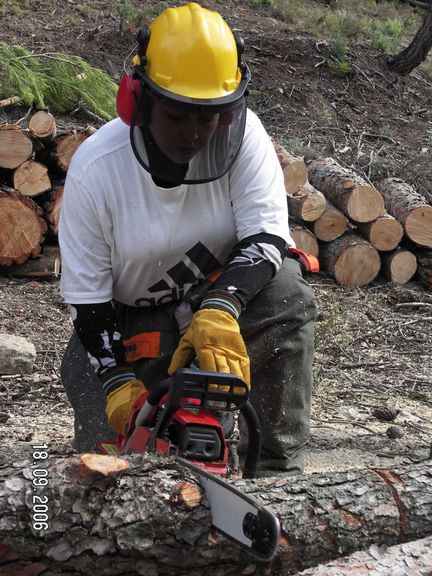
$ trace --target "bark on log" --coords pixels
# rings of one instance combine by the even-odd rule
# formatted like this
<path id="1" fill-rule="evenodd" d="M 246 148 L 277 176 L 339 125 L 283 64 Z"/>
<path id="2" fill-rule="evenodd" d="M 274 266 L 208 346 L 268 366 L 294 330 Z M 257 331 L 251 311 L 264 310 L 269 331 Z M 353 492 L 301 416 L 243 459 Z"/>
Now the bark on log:
<path id="1" fill-rule="evenodd" d="M 339 284 L 351 286 L 364 286 L 369 284 L 375 279 L 379 272 L 381 267 L 380 257 L 378 251 L 365 239 L 361 235 L 354 231 L 349 231 L 344 235 L 333 241 L 328 243 L 323 243 L 320 247 L 320 262 L 323 268 L 328 271 Z"/>
<path id="2" fill-rule="evenodd" d="M 56 135 L 56 121 L 54 116 L 48 112 L 44 111 L 39 111 L 33 115 L 30 119 L 29 124 L 29 130 L 32 135 L 39 140 L 46 143 L 53 141 Z"/>
<path id="3" fill-rule="evenodd" d="M 11 574 L 27 563 L 28 574 L 37 565 L 72 575 L 77 573 L 168 575 L 186 574 L 200 576 L 208 570 L 215 575 L 233 575 L 244 574 L 288 576 L 306 568 L 376 545 L 392 545 L 430 536 L 432 531 L 432 461 L 400 467 L 394 470 L 352 470 L 348 472 L 284 478 L 267 478 L 255 481 L 238 480 L 234 482 L 237 487 L 273 508 L 281 522 L 282 536 L 276 556 L 270 564 L 259 564 L 247 553 L 211 530 L 211 516 L 192 473 L 168 458 L 146 455 L 132 455 L 121 459 L 105 456 L 87 455 L 51 456 L 32 465 L 32 460 L 2 467 L 0 538 L 4 546 L 0 551 L 0 561 Z M 39 522 L 44 509 L 48 511 L 48 530 L 32 529 L 32 522 Z M 42 486 L 40 481 L 43 467 L 49 470 L 47 485 Z M 182 496 L 185 490 L 189 495 L 184 502 Z"/>
<path id="4" fill-rule="evenodd" d="M 356 576 L 404 576 L 432 576 L 432 537 L 421 539 L 389 547 L 372 545 L 367 551 L 357 552 L 349 556 L 297 573 L 295 576 L 345 576 L 349 575 Z"/>
<path id="5" fill-rule="evenodd" d="M 35 257 L 40 253 L 42 244 L 47 227 L 46 222 L 41 218 L 42 210 L 34 201 L 21 195 L 17 192 L 3 187 L 0 191 L 0 265 L 4 266 L 8 266 L 13 263 L 19 264 L 25 262 L 30 256 Z"/>
<path id="6" fill-rule="evenodd" d="M 402 285 L 410 281 L 417 269 L 417 262 L 416 257 L 410 250 L 399 248 L 389 253 L 381 255 L 382 259 L 382 269 L 386 276 L 392 283 Z"/>
<path id="7" fill-rule="evenodd" d="M 384 202 L 382 196 L 374 187 L 369 185 L 365 180 L 353 172 L 341 166 L 333 158 L 320 158 L 312 162 L 308 168 L 308 173 L 311 184 L 321 191 L 332 203 L 346 214 L 349 218 L 355 222 L 369 222 L 374 220 L 384 213 Z"/>
<path id="8" fill-rule="evenodd" d="M 290 222 L 290 230 L 293 238 L 298 249 L 317 258 L 319 257 L 319 245 L 317 239 L 312 232 L 303 226 L 296 223 Z"/>
<path id="9" fill-rule="evenodd" d="M 386 213 L 370 223 L 358 223 L 357 227 L 365 238 L 378 250 L 383 251 L 390 251 L 395 250 L 401 241 L 404 233 L 403 226 L 393 217 Z"/>
<path id="10" fill-rule="evenodd" d="M 324 212 L 326 208 L 326 201 L 325 196 L 308 182 L 302 185 L 298 191 L 291 194 L 287 194 L 289 213 L 298 218 L 306 222 L 312 222 L 317 220 Z"/>
<path id="11" fill-rule="evenodd" d="M 274 142 L 275 149 L 284 174 L 285 187 L 287 195 L 291 195 L 297 192 L 303 186 L 307 183 L 308 179 L 307 168 L 302 158 L 299 158 L 289 153 L 284 147 L 279 144 Z"/>
<path id="12" fill-rule="evenodd" d="M 15 169 L 13 175 L 13 187 L 23 195 L 31 197 L 37 196 L 49 190 L 52 186 L 50 178 L 48 174 L 48 169 L 45 165 L 33 160 L 27 160 Z"/>
<path id="13" fill-rule="evenodd" d="M 0 127 L 0 168 L 14 169 L 31 157 L 33 153 L 33 143 L 23 132 L 19 126 L 15 124 L 5 124 Z"/>
<path id="14" fill-rule="evenodd" d="M 387 212 L 396 218 L 403 226 L 406 234 L 409 239 L 417 245 L 432 248 L 432 206 L 429 205 L 424 197 L 419 194 L 411 185 L 398 178 L 389 178 L 380 182 L 377 187 L 383 196 Z"/>
<path id="15" fill-rule="evenodd" d="M 347 219 L 343 213 L 327 200 L 325 210 L 321 217 L 314 222 L 310 224 L 310 228 L 314 234 L 319 240 L 327 242 L 334 240 L 342 235 L 346 232 L 348 225 Z"/>

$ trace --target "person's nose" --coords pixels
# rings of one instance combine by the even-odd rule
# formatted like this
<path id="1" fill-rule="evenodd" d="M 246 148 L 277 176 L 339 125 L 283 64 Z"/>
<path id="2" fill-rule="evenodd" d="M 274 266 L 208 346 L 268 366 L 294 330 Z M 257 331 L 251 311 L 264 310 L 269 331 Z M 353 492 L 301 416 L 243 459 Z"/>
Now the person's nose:
<path id="1" fill-rule="evenodd" d="M 196 142 L 199 138 L 199 130 L 198 123 L 192 118 L 186 122 L 182 128 L 181 133 L 181 137 L 183 141 L 188 143 L 192 143 Z"/>

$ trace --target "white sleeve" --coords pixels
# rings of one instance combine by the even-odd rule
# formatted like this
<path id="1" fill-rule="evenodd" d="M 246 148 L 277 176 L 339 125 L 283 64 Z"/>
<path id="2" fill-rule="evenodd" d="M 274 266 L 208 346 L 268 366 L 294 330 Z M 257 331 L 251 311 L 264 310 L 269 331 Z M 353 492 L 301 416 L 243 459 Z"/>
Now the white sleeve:
<path id="1" fill-rule="evenodd" d="M 60 290 L 63 297 L 67 303 L 82 304 L 88 304 L 105 302 L 111 300 L 112 292 L 111 249 L 105 237 L 95 201 L 89 194 L 82 182 L 77 181 L 74 177 L 68 174 L 64 190 L 62 201 L 58 234 L 61 254 L 61 275 Z"/>
<path id="2" fill-rule="evenodd" d="M 276 235 L 282 238 L 291 245 L 293 244 L 289 231 L 287 201 L 283 173 L 273 145 L 269 136 L 260 121 L 252 111 L 248 110 L 248 116 L 244 139 L 238 156 L 230 172 L 230 192 L 239 240 L 263 232 Z"/>

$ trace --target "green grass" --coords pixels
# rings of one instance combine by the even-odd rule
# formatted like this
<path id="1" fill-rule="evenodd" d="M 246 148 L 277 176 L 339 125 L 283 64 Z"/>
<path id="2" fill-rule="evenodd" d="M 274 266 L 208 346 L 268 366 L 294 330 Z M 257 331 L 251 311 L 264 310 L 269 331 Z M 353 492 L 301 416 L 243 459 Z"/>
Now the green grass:
<path id="1" fill-rule="evenodd" d="M 409 43 L 416 32 L 423 18 L 423 12 L 414 8 L 408 4 L 386 1 L 377 4 L 376 0 L 333 0 L 328 7 L 323 3 L 310 0 L 270 0 L 266 3 L 262 0 L 250 0 L 251 4 L 269 11 L 272 15 L 285 21 L 291 29 L 299 31 L 306 31 L 318 37 L 342 44 L 362 41 L 386 52 L 396 52 Z"/>

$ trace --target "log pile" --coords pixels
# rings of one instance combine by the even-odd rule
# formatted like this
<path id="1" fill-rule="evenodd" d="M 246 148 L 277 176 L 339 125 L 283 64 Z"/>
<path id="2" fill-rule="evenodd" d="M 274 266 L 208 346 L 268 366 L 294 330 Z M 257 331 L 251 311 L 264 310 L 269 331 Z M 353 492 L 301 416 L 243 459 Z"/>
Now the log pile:
<path id="1" fill-rule="evenodd" d="M 306 182 L 299 166 L 301 159 L 291 156 L 289 152 L 279 145 L 275 148 L 284 173 L 291 230 L 297 248 L 313 255 L 319 259 L 322 270 L 328 272 L 339 284 L 351 286 L 365 286 L 373 282 L 380 273 L 390 282 L 396 284 L 405 284 L 415 276 L 428 287 L 432 288 L 432 206 L 409 184 L 395 178 L 388 178 L 374 186 L 367 182 L 352 170 L 342 166 L 332 158 L 319 158 L 308 164 Z"/>
<path id="2" fill-rule="evenodd" d="M 307 166 L 302 159 L 291 154 L 279 144 L 273 142 L 283 171 L 292 233 L 298 248 L 318 258 L 323 271 L 327 272 L 340 284 L 351 286 L 364 286 L 373 282 L 381 272 L 392 283 L 405 284 L 415 276 L 425 285 L 432 288 L 432 207 L 411 185 L 396 178 L 388 178 L 373 186 L 357 174 L 331 158 L 318 158 Z M 65 177 L 73 154 L 78 147 L 95 129 L 91 127 L 58 134 L 55 118 L 47 112 L 39 111 L 32 115 L 26 130 L 15 124 L 0 124 L 0 212 L 2 225 L 0 231 L 0 273 L 37 276 L 39 267 L 41 276 L 58 275 L 60 263 L 59 254 L 48 254 L 50 246 L 57 244 L 57 229 Z"/>
<path id="3" fill-rule="evenodd" d="M 81 130 L 71 130 L 58 134 L 55 117 L 46 111 L 38 111 L 30 117 L 27 128 L 23 128 L 17 124 L 0 124 L 0 273 L 18 276 L 41 277 L 57 277 L 60 270 L 60 260 L 56 237 L 64 180 L 73 154 L 79 145 L 95 130 L 91 127 Z"/>

